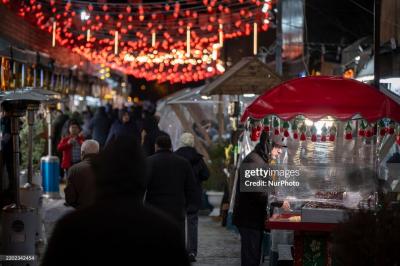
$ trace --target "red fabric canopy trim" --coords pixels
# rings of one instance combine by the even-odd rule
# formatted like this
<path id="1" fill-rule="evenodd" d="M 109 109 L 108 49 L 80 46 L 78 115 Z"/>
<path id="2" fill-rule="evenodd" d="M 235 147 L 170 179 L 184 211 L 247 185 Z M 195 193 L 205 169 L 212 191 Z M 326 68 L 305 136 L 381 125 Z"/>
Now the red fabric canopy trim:
<path id="1" fill-rule="evenodd" d="M 318 120 L 327 116 L 332 116 L 339 120 L 348 120 L 357 115 L 359 115 L 370 123 L 383 118 L 388 118 L 400 123 L 400 105 L 374 87 L 352 79 L 347 79 L 339 77 L 323 76 L 312 76 L 290 80 L 279 85 L 268 91 L 253 101 L 246 109 L 241 118 L 241 122 L 245 122 L 247 118 L 261 119 L 269 115 L 275 115 L 284 120 L 289 120 L 297 116 L 302 115 L 312 120 Z"/>

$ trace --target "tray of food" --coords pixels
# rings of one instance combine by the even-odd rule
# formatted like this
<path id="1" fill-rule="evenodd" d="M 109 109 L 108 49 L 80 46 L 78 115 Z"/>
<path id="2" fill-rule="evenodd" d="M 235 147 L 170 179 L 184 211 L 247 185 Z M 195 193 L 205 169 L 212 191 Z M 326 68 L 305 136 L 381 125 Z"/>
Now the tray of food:
<path id="1" fill-rule="evenodd" d="M 301 211 L 301 221 L 304 222 L 332 223 L 337 223 L 341 222 L 346 219 L 348 213 L 346 208 L 342 205 L 330 203 L 312 202 L 308 202 L 310 203 L 305 204 Z"/>

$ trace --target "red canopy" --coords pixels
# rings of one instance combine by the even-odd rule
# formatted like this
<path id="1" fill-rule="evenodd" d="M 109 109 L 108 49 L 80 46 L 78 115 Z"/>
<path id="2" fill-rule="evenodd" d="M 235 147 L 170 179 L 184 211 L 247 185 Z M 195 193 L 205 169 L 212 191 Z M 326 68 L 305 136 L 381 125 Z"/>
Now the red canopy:
<path id="1" fill-rule="evenodd" d="M 358 114 L 368 121 L 371 122 L 384 118 L 389 118 L 400 123 L 400 105 L 373 87 L 355 80 L 338 77 L 322 76 L 299 78 L 288 81 L 277 86 L 260 96 L 246 108 L 241 120 L 243 123 L 248 118 L 261 119 L 269 115 L 275 115 L 285 120 L 289 120 L 298 115 L 303 115 L 312 120 L 317 120 L 327 116 L 333 116 L 340 120 L 348 120 Z"/>

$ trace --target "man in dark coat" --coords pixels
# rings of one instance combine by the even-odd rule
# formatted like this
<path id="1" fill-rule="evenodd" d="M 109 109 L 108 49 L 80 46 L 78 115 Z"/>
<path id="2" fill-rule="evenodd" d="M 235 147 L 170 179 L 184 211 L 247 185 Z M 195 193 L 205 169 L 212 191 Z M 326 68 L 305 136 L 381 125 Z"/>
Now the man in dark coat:
<path id="1" fill-rule="evenodd" d="M 240 182 L 246 180 L 243 169 L 249 169 L 254 170 L 258 168 L 267 168 L 269 163 L 269 153 L 267 140 L 268 136 L 264 131 L 261 135 L 260 140 L 252 152 L 245 157 L 241 164 L 239 171 L 239 177 L 236 186 L 235 203 L 233 213 L 233 224 L 238 227 L 241 238 L 241 266 L 259 266 L 261 258 L 261 252 L 263 232 L 265 227 L 268 198 L 267 192 L 244 192 L 240 191 Z M 271 153 L 274 157 L 280 154 L 283 144 L 282 142 L 274 141 Z M 288 202 L 283 202 L 276 205 L 279 207 L 289 208 Z"/>
<path id="2" fill-rule="evenodd" d="M 185 221 L 186 211 L 189 206 L 196 206 L 197 202 L 195 196 L 196 191 L 195 180 L 192 168 L 188 161 L 172 153 L 172 148 L 171 141 L 169 136 L 161 136 L 156 139 L 156 153 L 146 159 L 150 170 L 149 181 L 147 188 L 145 200 L 147 204 L 159 209 L 167 214 L 176 221 L 181 231 L 182 240 L 184 241 L 185 237 Z"/>
<path id="3" fill-rule="evenodd" d="M 132 121 L 130 116 L 127 110 L 123 109 L 119 111 L 119 119 L 113 123 L 109 132 L 106 142 L 106 144 L 111 140 L 122 136 L 132 138 L 130 139 L 138 142 L 140 138 L 140 134 L 136 124 Z"/>
<path id="4" fill-rule="evenodd" d="M 90 131 L 91 130 L 92 134 L 92 138 L 97 141 L 100 145 L 101 148 L 105 145 L 110 128 L 111 121 L 110 120 L 106 113 L 105 107 L 101 106 L 97 110 L 94 116 L 91 120 L 89 126 Z"/>
<path id="5" fill-rule="evenodd" d="M 94 202 L 95 196 L 95 180 L 94 173 L 91 162 L 96 155 L 99 151 L 99 143 L 94 140 L 87 140 L 82 143 L 81 149 L 81 156 L 83 159 L 81 162 L 74 165 L 70 168 L 68 172 L 67 185 L 64 191 L 65 193 L 65 199 L 67 204 L 75 208 L 82 208 L 90 205 Z"/>
<path id="6" fill-rule="evenodd" d="M 194 147 L 194 136 L 190 133 L 183 133 L 180 139 L 180 148 L 174 153 L 189 161 L 192 167 L 195 178 L 196 191 L 195 192 L 196 205 L 188 208 L 187 213 L 187 247 L 189 258 L 189 260 L 193 262 L 196 261 L 198 241 L 198 211 L 201 207 L 202 189 L 201 183 L 209 178 L 210 173 L 203 159 L 202 155 L 198 153 Z"/>
<path id="7" fill-rule="evenodd" d="M 189 266 L 184 244 L 180 236 L 180 231 L 171 219 L 162 213 L 150 207 L 143 205 L 143 197 L 146 184 L 146 165 L 139 144 L 126 137 L 120 137 L 111 141 L 93 162 L 93 167 L 96 177 L 96 199 L 93 205 L 70 213 L 63 217 L 56 225 L 48 244 L 43 260 L 42 266 L 99 265 L 166 265 Z"/>

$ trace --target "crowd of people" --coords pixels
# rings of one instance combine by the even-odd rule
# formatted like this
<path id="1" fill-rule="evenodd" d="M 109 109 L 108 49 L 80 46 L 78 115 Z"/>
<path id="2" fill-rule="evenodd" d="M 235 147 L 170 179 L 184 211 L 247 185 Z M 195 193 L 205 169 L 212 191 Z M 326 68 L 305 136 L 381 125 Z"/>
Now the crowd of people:
<path id="1" fill-rule="evenodd" d="M 194 136 L 190 133 L 182 134 L 179 148 L 174 152 L 169 135 L 158 128 L 159 117 L 155 113 L 154 105 L 141 110 L 140 107 L 113 109 L 109 106 L 100 106 L 93 112 L 89 108 L 83 112 L 56 111 L 52 125 L 53 132 L 52 141 L 53 150 L 60 158 L 62 173 L 61 183 L 65 183 L 65 205 L 73 207 L 75 211 L 65 216 L 58 221 L 52 234 L 42 261 L 43 265 L 85 265 L 108 262 L 108 265 L 126 265 L 127 260 L 146 261 L 145 265 L 189 265 L 189 261 L 195 261 L 197 253 L 197 227 L 202 191 L 201 183 L 209 178 L 209 172 L 202 155 L 195 150 Z M 12 148 L 8 115 L 3 115 L 1 120 L 2 146 L 3 154 Z M 11 151 L 3 161 L 9 182 L 7 191 L 16 192 L 12 169 Z"/>

